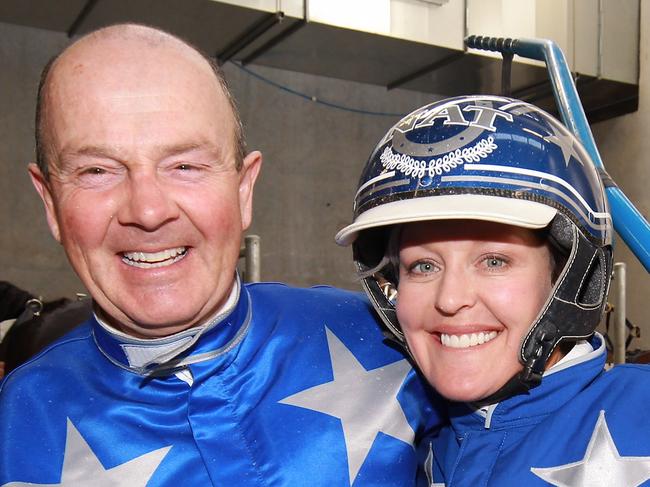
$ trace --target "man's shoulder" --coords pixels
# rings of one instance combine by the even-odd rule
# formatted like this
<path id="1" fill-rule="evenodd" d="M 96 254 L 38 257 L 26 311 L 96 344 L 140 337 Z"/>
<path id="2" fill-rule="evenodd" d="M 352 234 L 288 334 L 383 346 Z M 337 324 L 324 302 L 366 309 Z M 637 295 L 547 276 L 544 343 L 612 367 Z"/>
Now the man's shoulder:
<path id="1" fill-rule="evenodd" d="M 330 333 L 351 347 L 357 347 L 365 353 L 374 353 L 379 357 L 396 359 L 403 358 L 401 353 L 387 345 L 379 319 L 364 293 L 345 290 L 329 286 L 318 286 L 307 288 L 294 287 L 276 283 L 255 283 L 246 286 L 251 296 L 253 320 L 267 323 L 262 329 L 272 329 L 286 337 L 292 337 L 303 343 L 307 336 L 324 338 Z"/>
<path id="2" fill-rule="evenodd" d="M 254 302 L 257 300 L 272 304 L 278 307 L 301 308 L 307 307 L 314 312 L 319 310 L 326 311 L 336 310 L 340 313 L 344 311 L 366 313 L 372 313 L 372 308 L 364 293 L 357 291 L 352 291 L 325 285 L 321 285 L 310 287 L 296 287 L 281 283 L 269 282 L 257 283 L 246 284 Z"/>

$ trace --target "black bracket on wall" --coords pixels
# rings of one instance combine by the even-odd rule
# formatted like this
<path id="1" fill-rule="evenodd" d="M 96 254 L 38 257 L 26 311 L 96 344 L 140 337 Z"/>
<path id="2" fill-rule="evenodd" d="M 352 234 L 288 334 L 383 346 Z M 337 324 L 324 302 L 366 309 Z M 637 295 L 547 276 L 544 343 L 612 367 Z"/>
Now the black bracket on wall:
<path id="1" fill-rule="evenodd" d="M 220 52 L 216 54 L 216 59 L 220 65 L 224 64 L 239 52 L 248 46 L 274 26 L 282 21 L 285 14 L 281 11 L 269 14 L 253 24 L 229 44 Z"/>
<path id="2" fill-rule="evenodd" d="M 465 55 L 465 51 L 460 51 L 451 54 L 441 59 L 421 68 L 398 79 L 387 84 L 387 89 L 391 90 L 407 83 L 424 75 L 439 69 L 460 59 Z"/>
<path id="3" fill-rule="evenodd" d="M 73 37 L 79 30 L 83 22 L 88 16 L 94 8 L 99 1 L 100 0 L 88 0 L 78 15 L 69 28 L 67 32 L 68 39 L 69 38 Z"/>
<path id="4" fill-rule="evenodd" d="M 245 65 L 251 62 L 261 55 L 268 51 L 306 25 L 307 21 L 304 19 L 300 19 L 262 45 L 246 57 L 241 60 L 242 64 Z"/>

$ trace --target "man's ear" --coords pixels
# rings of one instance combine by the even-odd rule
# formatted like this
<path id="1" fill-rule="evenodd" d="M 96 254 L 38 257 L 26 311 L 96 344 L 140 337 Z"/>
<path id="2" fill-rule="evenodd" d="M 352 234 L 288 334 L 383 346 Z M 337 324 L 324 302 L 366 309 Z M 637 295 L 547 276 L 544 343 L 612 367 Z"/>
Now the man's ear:
<path id="1" fill-rule="evenodd" d="M 28 166 L 28 171 L 32 182 L 36 190 L 40 196 L 45 208 L 46 216 L 51 233 L 56 240 L 61 244 L 61 239 L 59 226 L 54 204 L 53 197 L 48 181 L 42 173 L 39 167 L 34 163 L 30 163 Z"/>
<path id="2" fill-rule="evenodd" d="M 252 218 L 253 189 L 261 167 L 262 161 L 262 154 L 258 151 L 253 151 L 244 158 L 242 168 L 240 169 L 239 190 L 239 200 L 242 225 L 242 229 L 246 230 L 250 225 Z"/>

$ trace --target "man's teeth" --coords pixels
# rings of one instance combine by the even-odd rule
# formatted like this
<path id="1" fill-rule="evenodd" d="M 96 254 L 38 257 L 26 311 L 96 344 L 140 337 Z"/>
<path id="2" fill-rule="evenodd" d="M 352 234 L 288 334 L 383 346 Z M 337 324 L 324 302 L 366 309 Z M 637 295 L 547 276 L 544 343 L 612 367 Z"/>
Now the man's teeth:
<path id="1" fill-rule="evenodd" d="M 167 266 L 172 264 L 184 258 L 187 253 L 187 247 L 178 247 L 176 248 L 168 249 L 158 252 L 151 253 L 145 252 L 125 252 L 124 251 L 122 261 L 128 265 L 141 268 L 153 268 Z"/>
<path id="2" fill-rule="evenodd" d="M 468 334 L 456 335 L 441 334 L 441 341 L 444 346 L 455 348 L 467 348 L 488 342 L 495 338 L 499 334 L 495 331 L 489 332 L 481 332 Z"/>

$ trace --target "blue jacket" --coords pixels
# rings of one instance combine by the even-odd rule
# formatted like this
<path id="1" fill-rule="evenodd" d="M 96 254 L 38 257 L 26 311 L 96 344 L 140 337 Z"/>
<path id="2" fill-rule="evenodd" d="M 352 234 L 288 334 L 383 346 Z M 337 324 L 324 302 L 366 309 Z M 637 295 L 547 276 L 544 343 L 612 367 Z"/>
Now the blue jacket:
<path id="1" fill-rule="evenodd" d="M 428 393 L 403 356 L 385 345 L 366 299 L 357 294 L 329 288 L 297 289 L 278 284 L 244 285 L 233 310 L 198 336 L 192 331 L 149 342 L 160 350 L 171 349 L 163 361 L 143 362 L 147 344 L 107 331 L 94 318 L 6 377 L 0 388 L 0 486 L 33 484 L 160 486 L 405 486 L 415 484 L 418 454 L 413 445 L 437 418 L 430 405 Z M 178 355 L 179 342 L 185 350 Z"/>
<path id="2" fill-rule="evenodd" d="M 432 441 L 428 465 L 436 483 L 449 487 L 510 486 L 529 486 L 616 487 L 650 485 L 650 416 L 646 413 L 650 400 L 650 367 L 643 365 L 623 365 L 604 371 L 606 352 L 601 336 L 597 335 L 592 340 L 593 352 L 563 364 L 546 373 L 540 385 L 525 394 L 512 397 L 489 408 L 486 413 L 477 412 L 465 404 L 451 403 L 449 409 L 451 425 L 443 428 L 441 434 Z"/>

